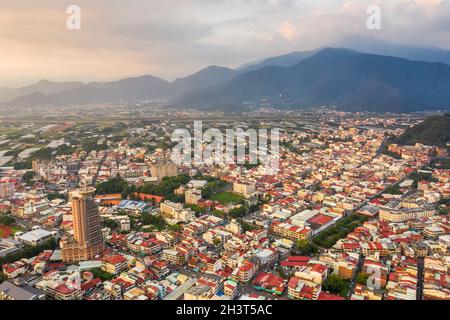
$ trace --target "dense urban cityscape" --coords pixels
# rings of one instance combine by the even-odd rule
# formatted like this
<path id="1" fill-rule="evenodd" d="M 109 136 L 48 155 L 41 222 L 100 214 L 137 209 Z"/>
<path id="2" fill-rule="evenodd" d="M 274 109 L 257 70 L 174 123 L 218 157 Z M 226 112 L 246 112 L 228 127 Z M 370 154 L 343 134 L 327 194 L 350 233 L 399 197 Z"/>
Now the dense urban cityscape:
<path id="1" fill-rule="evenodd" d="M 268 110 L 234 119 L 222 116 L 202 114 L 207 128 L 280 128 L 280 151 L 279 170 L 274 174 L 267 174 L 264 164 L 176 165 L 171 160 L 171 134 L 176 127 L 192 129 L 194 119 L 177 110 L 166 115 L 165 119 L 113 120 L 69 122 L 4 120 L 1 125 L 0 236 L 0 299 L 113 300 L 382 300 L 450 300 L 449 250 L 450 246 L 449 196 L 450 192 L 448 145 L 427 145 L 417 142 L 402 144 L 396 143 L 425 120 L 425 115 L 394 115 L 356 114 L 334 111 L 294 112 L 275 112 Z M 443 119 L 448 129 L 448 114 L 426 119 Z"/>
<path id="2" fill-rule="evenodd" d="M 26 318 L 110 318 L 243 319 L 326 318 L 375 316 L 379 318 L 417 316 L 420 312 L 435 313 L 450 300 L 450 0 L 444 0 L 70 0 L 3 0 L 0 15 L 0 137 L 0 309 L 5 320 L 8 314 Z"/>

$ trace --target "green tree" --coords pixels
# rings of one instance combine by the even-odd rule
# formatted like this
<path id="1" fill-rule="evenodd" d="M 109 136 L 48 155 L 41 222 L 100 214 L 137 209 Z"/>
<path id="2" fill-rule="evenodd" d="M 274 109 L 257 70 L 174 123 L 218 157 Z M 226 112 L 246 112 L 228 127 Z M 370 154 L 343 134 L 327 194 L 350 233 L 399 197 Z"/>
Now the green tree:
<path id="1" fill-rule="evenodd" d="M 96 189 L 96 193 L 99 194 L 118 194 L 116 193 L 122 194 L 122 193 L 128 186 L 128 182 L 124 179 L 119 176 L 112 178 L 104 182 L 97 184 Z"/>
<path id="2" fill-rule="evenodd" d="M 32 171 L 27 171 L 22 177 L 22 181 L 26 183 L 27 185 L 31 186 L 33 184 L 33 180 L 36 174 Z"/>
<path id="3" fill-rule="evenodd" d="M 40 245 L 36 246 L 27 246 L 13 253 L 12 253 L 0 258 L 0 266 L 6 263 L 11 263 L 20 260 L 24 258 L 29 258 L 33 257 L 46 250 L 52 250 L 56 249 L 57 245 L 57 241 L 53 238 L 49 240 Z"/>
<path id="4" fill-rule="evenodd" d="M 5 216 L 0 216 L 0 224 L 7 226 L 11 225 L 15 222 L 15 218 L 11 216 L 7 215 Z"/>
<path id="5" fill-rule="evenodd" d="M 332 274 L 324 281 L 322 285 L 322 289 L 331 293 L 346 297 L 350 289 L 350 280 L 344 279 L 338 275 Z"/>
<path id="6" fill-rule="evenodd" d="M 57 193 L 51 193 L 47 194 L 47 199 L 51 201 L 51 200 L 58 199 L 67 200 L 67 196 L 63 194 Z"/>
<path id="7" fill-rule="evenodd" d="M 238 221 L 242 227 L 244 233 L 248 231 L 252 231 L 260 228 L 258 227 L 253 225 L 246 222 L 242 219 L 238 219 Z"/>
<path id="8" fill-rule="evenodd" d="M 400 195 L 403 193 L 400 191 L 400 187 L 397 185 L 395 186 L 390 186 L 386 188 L 385 193 L 390 194 L 396 195 Z"/>
<path id="9" fill-rule="evenodd" d="M 123 189 L 121 193 L 121 198 L 123 199 L 127 199 L 129 198 L 133 200 L 135 198 L 134 195 L 134 194 L 137 190 L 136 186 L 132 185 L 129 185 Z"/>
<path id="10" fill-rule="evenodd" d="M 146 213 L 142 215 L 142 220 L 144 225 L 151 225 L 157 229 L 158 230 L 164 230 L 167 226 L 167 224 L 164 218 L 160 215 L 154 215 Z"/>
<path id="11" fill-rule="evenodd" d="M 182 231 L 183 227 L 179 224 L 172 224 L 174 225 L 169 225 L 167 226 L 168 230 L 178 232 Z"/>
<path id="12" fill-rule="evenodd" d="M 244 217 L 249 211 L 249 209 L 247 205 L 241 205 L 240 207 L 236 208 L 233 209 L 229 211 L 228 216 L 235 219 Z"/>
<path id="13" fill-rule="evenodd" d="M 314 254 L 318 252 L 318 249 L 316 245 L 315 245 L 310 241 L 306 239 L 299 239 L 297 242 L 297 250 L 298 250 L 300 255 L 310 255 Z"/>
<path id="14" fill-rule="evenodd" d="M 0 271 L 0 284 L 8 279 L 7 278 L 7 277 L 4 273 Z"/>
<path id="15" fill-rule="evenodd" d="M 369 279 L 369 274 L 361 272 L 357 275 L 356 280 L 356 282 L 361 285 L 367 285 L 368 277 Z"/>
<path id="16" fill-rule="evenodd" d="M 187 184 L 191 179 L 188 175 L 183 174 L 173 177 L 164 177 L 161 183 L 157 184 L 147 183 L 137 189 L 137 192 L 142 193 L 151 194 L 168 198 L 175 196 L 174 191 L 176 189 L 183 185 Z"/>
<path id="17" fill-rule="evenodd" d="M 119 225 L 116 221 L 109 219 L 107 219 L 104 223 L 105 227 L 107 227 L 114 230 L 115 228 L 116 230 L 119 226 Z"/>
<path id="18" fill-rule="evenodd" d="M 192 205 L 186 205 L 186 207 L 191 209 L 192 210 L 198 215 L 204 214 L 207 210 L 207 209 L 194 204 Z"/>
<path id="19" fill-rule="evenodd" d="M 102 280 L 103 281 L 108 281 L 114 278 L 115 277 L 114 275 L 107 272 L 106 272 L 100 268 L 95 268 L 88 271 L 90 271 L 93 273 L 95 278 L 98 278 Z"/>

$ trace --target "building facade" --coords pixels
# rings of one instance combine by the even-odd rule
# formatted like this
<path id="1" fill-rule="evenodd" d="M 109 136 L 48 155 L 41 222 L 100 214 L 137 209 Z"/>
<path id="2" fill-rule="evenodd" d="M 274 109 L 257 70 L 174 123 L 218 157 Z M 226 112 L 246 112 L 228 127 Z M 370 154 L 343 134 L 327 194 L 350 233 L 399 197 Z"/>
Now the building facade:
<path id="1" fill-rule="evenodd" d="M 73 239 L 64 238 L 61 242 L 62 254 L 63 261 L 68 262 L 72 262 L 90 260 L 104 251 L 104 244 L 101 229 L 100 220 L 100 216 L 97 205 L 92 196 L 95 191 L 95 188 L 85 188 L 74 191 L 71 201 L 73 220 L 73 227 L 74 235 Z"/>

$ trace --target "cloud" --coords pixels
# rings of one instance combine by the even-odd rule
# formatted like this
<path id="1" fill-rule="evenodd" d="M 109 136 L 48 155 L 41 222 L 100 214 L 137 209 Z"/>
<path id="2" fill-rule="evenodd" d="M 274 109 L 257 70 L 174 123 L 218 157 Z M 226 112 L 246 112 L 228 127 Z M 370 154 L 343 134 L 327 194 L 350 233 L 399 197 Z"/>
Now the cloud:
<path id="1" fill-rule="evenodd" d="M 296 26 L 292 23 L 288 21 L 283 21 L 285 22 L 282 22 L 277 31 L 283 37 L 290 41 L 294 41 L 297 37 L 297 30 Z"/>
<path id="2" fill-rule="evenodd" d="M 126 2 L 122 0 L 3 0 L 0 15 L 0 46 L 8 49 L 0 51 L 0 85 L 21 84 L 44 78 L 59 80 L 69 79 L 80 80 L 107 80 L 142 74 L 151 74 L 171 80 L 212 64 L 233 67 L 255 59 L 300 50 L 307 50 L 332 44 L 344 37 L 355 35 L 371 37 L 390 42 L 419 46 L 450 47 L 450 1 L 436 0 L 196 0 L 173 0 L 165 2 L 158 0 L 135 0 Z M 66 26 L 66 8 L 75 1 L 82 9 L 82 31 L 67 31 Z M 366 29 L 367 7 L 376 3 L 382 10 L 382 30 L 374 32 Z"/>

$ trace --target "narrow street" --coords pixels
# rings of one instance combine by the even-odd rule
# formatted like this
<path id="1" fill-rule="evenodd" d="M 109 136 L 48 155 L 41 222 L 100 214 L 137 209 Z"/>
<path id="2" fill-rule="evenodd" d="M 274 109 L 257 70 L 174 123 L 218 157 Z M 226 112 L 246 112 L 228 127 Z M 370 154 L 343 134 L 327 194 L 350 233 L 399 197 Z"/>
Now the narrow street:
<path id="1" fill-rule="evenodd" d="M 358 263 L 354 272 L 351 280 L 349 293 L 347 299 L 350 299 L 354 292 L 356 286 L 357 278 L 358 274 L 362 271 L 362 268 L 364 264 L 365 258 L 363 255 L 360 255 L 358 262 Z"/>
<path id="2" fill-rule="evenodd" d="M 105 151 L 104 155 L 100 161 L 97 168 L 97 171 L 94 176 L 92 181 L 92 185 L 95 187 L 96 186 L 96 182 L 98 177 L 98 174 L 108 154 L 108 153 L 109 152 Z"/>
<path id="3" fill-rule="evenodd" d="M 424 259 L 422 258 L 418 258 L 417 269 L 418 269 L 417 278 L 417 295 L 416 299 L 419 300 L 423 300 L 423 296 L 424 276 Z"/>

